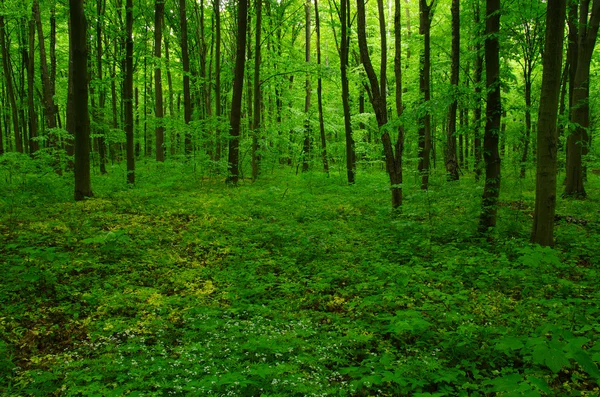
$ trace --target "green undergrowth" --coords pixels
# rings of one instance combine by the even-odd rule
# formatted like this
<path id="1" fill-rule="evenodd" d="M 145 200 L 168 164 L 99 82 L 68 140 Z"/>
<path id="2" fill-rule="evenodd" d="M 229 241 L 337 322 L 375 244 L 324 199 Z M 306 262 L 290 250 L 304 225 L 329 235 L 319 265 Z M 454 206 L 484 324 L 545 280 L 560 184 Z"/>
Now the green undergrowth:
<path id="1" fill-rule="evenodd" d="M 0 201 L 0 304 L 0 394 L 7 396 L 590 396 L 600 395 L 600 303 L 599 181 L 592 174 L 586 201 L 558 201 L 555 250 L 528 244 L 533 208 L 533 180 L 504 181 L 497 229 L 485 239 L 475 234 L 482 187 L 466 175 L 457 183 L 446 183 L 441 176 L 433 178 L 430 192 L 419 191 L 416 178 L 407 175 L 402 213 L 391 214 L 387 181 L 383 172 L 360 172 L 356 186 L 346 186 L 340 173 L 327 177 L 317 172 L 296 176 L 289 170 L 267 173 L 255 184 L 245 181 L 237 188 L 226 187 L 221 178 L 203 176 L 181 162 L 139 165 L 136 188 L 123 187 L 124 171 L 115 165 L 107 176 L 94 176 L 95 199 L 72 203 L 70 179 L 32 169 L 4 171 Z"/>

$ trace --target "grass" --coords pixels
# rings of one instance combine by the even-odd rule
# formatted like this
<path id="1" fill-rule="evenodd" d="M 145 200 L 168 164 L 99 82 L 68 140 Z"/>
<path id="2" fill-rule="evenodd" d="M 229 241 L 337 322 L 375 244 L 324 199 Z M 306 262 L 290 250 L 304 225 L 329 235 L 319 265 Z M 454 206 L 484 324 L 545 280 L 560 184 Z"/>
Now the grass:
<path id="1" fill-rule="evenodd" d="M 192 172 L 184 163 L 171 162 L 164 164 L 145 163 L 138 167 L 136 188 L 125 188 L 123 169 L 113 166 L 108 176 L 94 176 L 95 198 L 80 203 L 71 202 L 71 181 L 28 165 L 2 168 L 0 206 L 0 264 L 3 276 L 0 286 L 0 394 L 8 396 L 168 396 L 595 396 L 599 395 L 600 325 L 600 291 L 597 281 L 600 268 L 599 177 L 590 175 L 588 201 L 559 201 L 557 212 L 566 217 L 556 224 L 557 248 L 545 249 L 528 243 L 533 205 L 532 180 L 504 179 L 498 227 L 486 240 L 475 234 L 482 187 L 468 175 L 452 185 L 435 176 L 430 192 L 421 192 L 412 176 L 406 176 L 405 204 L 400 215 L 391 216 L 386 176 L 380 172 L 360 172 L 357 185 L 345 186 L 341 172 L 328 178 L 318 172 L 295 176 L 289 170 L 268 172 L 256 183 L 229 188 L 220 180 Z M 582 225 L 570 219 L 589 221 Z"/>

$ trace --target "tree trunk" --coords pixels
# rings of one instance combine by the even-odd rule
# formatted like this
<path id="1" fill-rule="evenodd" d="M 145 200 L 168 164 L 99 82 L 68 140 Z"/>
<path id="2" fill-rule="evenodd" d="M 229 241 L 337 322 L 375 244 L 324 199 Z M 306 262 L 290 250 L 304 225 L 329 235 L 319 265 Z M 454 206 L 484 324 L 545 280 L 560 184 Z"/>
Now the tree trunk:
<path id="1" fill-rule="evenodd" d="M 191 121 L 192 111 L 190 85 L 190 64 L 188 46 L 187 16 L 186 13 L 186 0 L 179 0 L 180 8 L 181 41 L 181 49 L 183 69 L 184 74 L 183 79 L 184 105 L 184 119 L 186 126 L 185 130 L 184 145 L 185 154 L 190 155 L 193 150 L 191 137 L 191 133 L 189 129 L 189 125 Z"/>
<path id="2" fill-rule="evenodd" d="M 38 129 L 38 123 L 34 100 L 35 80 L 35 22 L 33 18 L 30 18 L 28 28 L 28 38 L 29 52 L 27 70 L 27 91 L 28 111 L 29 115 L 28 119 L 29 123 L 29 150 L 31 155 L 34 155 L 39 149 L 39 145 L 37 141 Z"/>
<path id="3" fill-rule="evenodd" d="M 424 43 L 423 52 L 420 59 L 420 85 L 421 99 L 426 108 L 431 98 L 431 85 L 430 78 L 431 74 L 430 43 L 430 30 L 432 15 L 432 10 L 435 0 L 428 4 L 427 0 L 419 0 L 420 14 L 420 34 L 424 36 Z M 428 190 L 429 177 L 431 144 L 431 116 L 429 110 L 424 110 L 419 120 L 418 159 L 418 169 L 422 176 L 421 190 Z"/>
<path id="4" fill-rule="evenodd" d="M 483 233 L 496 225 L 497 206 L 500 188 L 500 176 L 499 134 L 502 109 L 501 105 L 500 84 L 499 41 L 498 36 L 500 25 L 500 0 L 486 0 L 486 28 L 485 51 L 487 97 L 486 116 L 486 123 L 484 137 L 484 156 L 486 176 L 482 201 L 482 211 L 480 216 L 479 231 Z"/>
<path id="5" fill-rule="evenodd" d="M 543 69 L 542 86 L 538 119 L 537 147 L 538 153 L 536 175 L 536 196 L 533 226 L 531 241 L 544 246 L 554 246 L 553 232 L 556 200 L 557 150 L 558 138 L 556 125 L 560 87 L 566 7 L 566 0 L 549 0 L 546 15 L 546 26 L 553 28 L 546 31 L 543 59 Z"/>
<path id="6" fill-rule="evenodd" d="M 473 147 L 475 180 L 478 182 L 482 172 L 482 145 L 481 140 L 482 108 L 482 86 L 483 64 L 482 46 L 480 40 L 477 40 L 475 47 L 476 56 L 474 73 L 475 99 L 476 102 L 474 112 L 474 130 Z M 480 0 L 475 0 L 474 12 L 475 20 L 474 20 L 477 36 L 481 37 L 483 32 L 481 28 L 480 7 Z"/>
<path id="7" fill-rule="evenodd" d="M 239 150 L 240 130 L 243 86 L 245 63 L 245 51 L 247 30 L 248 5 L 247 0 L 238 0 L 236 56 L 234 75 L 232 104 L 231 105 L 230 128 L 230 133 L 228 161 L 229 173 L 227 180 L 230 184 L 237 185 L 239 178 Z"/>
<path id="8" fill-rule="evenodd" d="M 160 162 L 164 162 L 165 158 L 164 125 L 162 77 L 161 63 L 162 53 L 161 49 L 162 45 L 162 29 L 164 10 L 164 0 L 155 0 L 154 48 L 155 74 L 154 72 L 155 86 L 155 115 L 156 119 L 155 136 L 155 149 L 156 161 Z"/>
<path id="9" fill-rule="evenodd" d="M 169 115 L 171 120 L 175 120 L 174 99 L 173 82 L 172 78 L 170 58 L 169 41 L 169 34 L 165 34 L 164 37 L 165 52 L 165 56 L 167 75 L 168 90 L 169 92 L 168 97 L 168 101 Z M 177 133 L 176 128 L 171 127 L 170 136 L 170 154 L 174 156 L 177 152 L 177 144 L 176 146 L 177 138 Z M 136 91 L 136 99 L 137 97 L 137 89 Z"/>
<path id="10" fill-rule="evenodd" d="M 260 74 L 261 52 L 262 6 L 262 0 L 256 0 L 256 10 L 255 43 L 254 86 L 254 110 L 253 121 L 252 144 L 252 180 L 255 181 L 258 177 L 260 170 L 260 154 L 258 153 L 260 144 L 259 144 L 261 132 L 261 91 Z"/>
<path id="11" fill-rule="evenodd" d="M 305 108 L 304 106 L 305 119 L 303 149 L 303 157 L 302 171 L 306 173 L 309 169 L 309 158 L 311 142 L 310 135 L 311 132 L 310 127 L 310 117 L 309 113 L 310 109 L 311 89 L 310 73 L 307 71 L 305 85 Z M 310 47 L 311 25 L 310 0 L 306 0 L 305 7 L 305 58 L 306 66 L 308 69 L 310 62 Z"/>
<path id="12" fill-rule="evenodd" d="M 216 142 L 215 151 L 215 161 L 220 161 L 222 154 L 221 129 L 220 126 L 222 112 L 221 107 L 221 33 L 220 10 L 220 0 L 214 0 L 215 35 L 215 111 L 215 116 L 217 121 L 215 131 L 215 138 Z"/>
<path id="13" fill-rule="evenodd" d="M 327 155 L 327 146 L 324 123 L 323 110 L 322 91 L 321 62 L 321 44 L 320 25 L 318 5 L 318 0 L 314 0 L 315 12 L 316 45 L 317 59 L 317 63 L 319 68 L 317 92 L 320 136 L 321 144 L 321 154 L 324 172 L 329 173 L 329 169 Z M 341 0 L 346 1 L 348 0 Z"/>
<path id="14" fill-rule="evenodd" d="M 52 85 L 48 69 L 45 46 L 44 35 L 41 20 L 38 0 L 34 0 L 33 5 L 33 14 L 36 22 L 38 37 L 42 81 L 44 110 L 45 110 L 46 125 L 50 129 L 56 128 L 55 106 L 52 91 Z M 55 145 L 54 138 L 50 138 L 51 145 Z M 55 132 L 50 132 L 50 134 L 55 134 Z"/>
<path id="15" fill-rule="evenodd" d="M 456 124 L 458 101 L 458 97 L 460 49 L 460 0 L 452 0 L 452 53 L 451 76 L 452 93 L 453 99 L 449 109 L 448 118 L 447 139 L 446 170 L 448 174 L 448 180 L 454 181 L 459 179 L 456 142 Z M 462 139 L 460 140 L 461 146 L 461 158 L 462 156 Z"/>
<path id="16" fill-rule="evenodd" d="M 394 146 L 386 126 L 388 122 L 386 95 L 386 74 L 385 65 L 387 65 L 386 42 L 385 20 L 383 0 L 378 0 L 378 11 L 380 24 L 381 56 L 380 83 L 375 72 L 371 61 L 366 39 L 366 17 L 364 0 L 357 0 L 357 10 L 358 38 L 360 54 L 368 80 L 365 87 L 374 111 L 380 132 L 386 161 L 386 169 L 389 175 L 392 195 L 392 208 L 396 209 L 400 207 L 402 201 L 401 180 L 401 151 L 403 142 L 401 130 Z M 399 2 L 396 1 L 397 11 L 395 15 L 395 22 L 397 21 L 395 28 L 396 50 L 399 45 Z M 402 81 L 398 77 L 399 59 L 395 59 L 395 68 L 397 83 Z M 397 111 L 402 109 L 401 100 L 397 105 Z M 396 88 L 401 89 L 401 85 Z"/>
<path id="17" fill-rule="evenodd" d="M 126 147 L 127 169 L 127 182 L 132 185 L 135 184 L 134 130 L 133 105 L 133 49 L 134 45 L 133 38 L 133 4 L 132 0 L 126 0 L 126 42 L 125 75 L 123 91 L 123 98 L 125 114 Z"/>
<path id="18" fill-rule="evenodd" d="M 106 174 L 106 151 L 104 135 L 105 126 L 104 111 L 106 96 L 103 80 L 103 42 L 102 38 L 105 7 L 105 0 L 97 0 L 97 14 L 96 33 L 97 49 L 96 58 L 98 79 L 100 83 L 98 88 L 99 92 L 99 102 L 97 112 L 98 144 L 98 148 L 101 174 Z"/>
<path id="19" fill-rule="evenodd" d="M 88 109 L 88 66 L 87 23 L 84 11 L 84 0 L 69 0 L 71 28 L 70 44 L 72 48 L 73 64 L 72 77 L 74 97 L 75 137 L 75 162 L 74 173 L 75 183 L 74 196 L 75 200 L 82 200 L 93 195 L 91 187 L 90 168 L 90 144 L 89 137 L 90 125 Z"/>
<path id="20" fill-rule="evenodd" d="M 356 166 L 355 142 L 353 138 L 351 122 L 350 99 L 350 95 L 348 75 L 350 38 L 349 32 L 350 24 L 350 11 L 349 13 L 350 4 L 350 0 L 341 0 L 340 13 L 341 32 L 340 59 L 341 78 L 342 90 L 342 102 L 344 117 L 346 152 L 346 165 L 348 184 L 355 184 Z M 361 89 L 361 95 L 363 108 L 361 112 L 364 112 L 364 95 Z"/>
<path id="21" fill-rule="evenodd" d="M 16 151 L 20 153 L 24 152 L 22 137 L 20 131 L 18 112 L 12 77 L 12 73 L 10 65 L 10 52 L 8 47 L 6 38 L 7 36 L 6 28 L 4 19 L 4 15 L 0 15 L 0 45 L 2 48 L 2 58 L 3 70 L 6 83 L 6 91 L 11 109 L 11 112 L 13 124 L 13 129 L 15 137 L 15 141 Z"/>
<path id="22" fill-rule="evenodd" d="M 566 185 L 564 195 L 583 199 L 586 195 L 584 187 L 584 170 L 582 158 L 586 152 L 588 140 L 588 131 L 590 122 L 589 111 L 589 89 L 590 65 L 600 22 L 600 0 L 593 0 L 591 15 L 588 23 L 589 4 L 590 0 L 582 0 L 580 7 L 580 14 L 578 40 L 577 62 L 574 78 L 571 111 L 570 116 L 574 129 L 567 139 L 567 156 Z"/>

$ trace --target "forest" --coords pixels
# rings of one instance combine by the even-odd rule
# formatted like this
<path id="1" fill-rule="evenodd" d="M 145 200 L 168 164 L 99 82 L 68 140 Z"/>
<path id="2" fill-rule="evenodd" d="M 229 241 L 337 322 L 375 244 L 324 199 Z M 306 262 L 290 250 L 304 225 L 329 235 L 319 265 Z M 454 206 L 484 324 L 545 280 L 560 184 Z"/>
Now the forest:
<path id="1" fill-rule="evenodd" d="M 600 395 L 600 245 L 599 54 L 595 50 L 600 22 L 600 0 L 77 0 L 0 0 L 0 351 L 0 395 L 7 396 L 596 396 Z"/>

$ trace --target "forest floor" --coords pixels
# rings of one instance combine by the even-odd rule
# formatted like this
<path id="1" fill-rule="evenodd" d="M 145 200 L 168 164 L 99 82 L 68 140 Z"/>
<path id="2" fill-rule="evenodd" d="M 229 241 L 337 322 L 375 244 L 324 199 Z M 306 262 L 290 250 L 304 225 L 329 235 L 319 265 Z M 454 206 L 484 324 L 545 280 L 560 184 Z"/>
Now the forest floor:
<path id="1" fill-rule="evenodd" d="M 291 170 L 268 172 L 255 184 L 246 181 L 236 188 L 226 187 L 222 179 L 201 177 L 179 162 L 139 164 L 136 188 L 125 188 L 125 170 L 114 165 L 107 176 L 93 176 L 94 199 L 73 203 L 71 178 L 12 167 L 0 168 L 0 396 L 600 396 L 600 276 L 600 176 L 590 175 L 587 201 L 558 200 L 555 249 L 528 244 L 533 208 L 533 179 L 504 178 L 497 227 L 486 239 L 476 234 L 482 187 L 469 173 L 456 183 L 446 183 L 441 175 L 433 178 L 429 192 L 419 191 L 416 177 L 406 176 L 403 212 L 392 216 L 387 178 L 383 172 L 360 172 L 355 186 L 346 186 L 341 172 L 328 177 L 318 172 L 295 176 Z"/>

